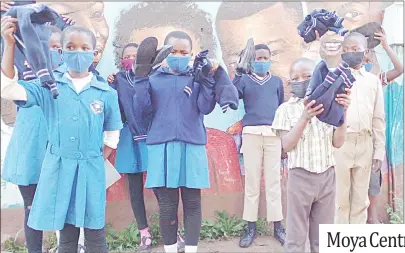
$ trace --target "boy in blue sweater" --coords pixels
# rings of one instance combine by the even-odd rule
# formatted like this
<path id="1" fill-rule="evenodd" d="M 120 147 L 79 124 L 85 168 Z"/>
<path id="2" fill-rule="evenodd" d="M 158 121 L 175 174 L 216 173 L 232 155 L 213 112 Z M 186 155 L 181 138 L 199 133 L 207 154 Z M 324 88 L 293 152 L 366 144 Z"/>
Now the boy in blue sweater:
<path id="1" fill-rule="evenodd" d="M 205 74 L 210 65 L 204 66 L 198 77 L 199 83 L 194 83 L 190 97 L 184 96 L 184 88 L 192 77 L 192 69 L 188 66 L 191 58 L 192 46 L 192 41 L 189 35 L 181 31 L 175 31 L 167 34 L 164 45 L 172 45 L 172 52 L 166 59 L 168 67 L 161 67 L 150 76 L 145 76 L 140 72 L 146 72 L 150 73 L 151 69 L 144 71 L 146 64 L 150 64 L 155 55 L 154 50 L 145 50 L 153 53 L 144 55 L 138 50 L 137 62 L 134 67 L 136 75 L 135 82 L 134 110 L 136 115 L 144 117 L 152 117 L 146 141 L 149 156 L 154 158 L 148 160 L 146 187 L 155 189 L 160 209 L 160 228 L 166 252 L 177 252 L 177 242 L 179 191 L 180 190 L 183 204 L 185 237 L 185 253 L 196 252 L 199 239 L 202 218 L 201 209 L 201 189 L 210 187 L 207 155 L 205 148 L 207 141 L 206 129 L 203 122 L 204 116 L 212 112 L 215 106 L 214 81 L 212 72 Z M 152 44 L 154 38 L 147 38 Z"/>
<path id="2" fill-rule="evenodd" d="M 104 156 L 106 159 L 117 146 L 119 138 L 119 131 L 122 127 L 121 116 L 119 111 L 117 94 L 104 80 L 90 73 L 88 69 L 93 60 L 96 41 L 94 34 L 86 28 L 73 26 L 64 30 L 61 37 L 61 42 L 63 50 L 63 58 L 69 70 L 64 73 L 56 73 L 55 77 L 61 96 L 55 101 L 48 90 L 41 87 L 37 79 L 30 82 L 20 81 L 16 83 L 2 84 L 2 98 L 13 100 L 21 107 L 39 106 L 43 112 L 46 120 L 48 131 L 48 142 L 46 154 L 42 166 L 37 190 L 30 211 L 28 226 L 36 230 L 60 230 L 59 252 L 77 252 L 80 227 L 84 227 L 85 239 L 85 247 L 88 252 L 107 252 L 107 246 L 104 228 L 105 224 L 105 206 L 106 202 Z M 12 58 L 14 46 L 5 49 L 3 60 Z M 14 70 L 10 70 L 9 79 L 15 76 Z M 11 40 L 13 29 L 7 35 L 7 39 Z M 103 131 L 107 137 L 103 139 Z M 4 27 L 10 27 L 9 23 Z"/>
<path id="3" fill-rule="evenodd" d="M 266 193 L 267 222 L 274 222 L 274 236 L 283 246 L 284 242 L 285 232 L 280 222 L 283 218 L 281 196 L 280 175 L 281 147 L 280 138 L 276 136 L 272 129 L 272 124 L 276 110 L 284 101 L 284 92 L 282 80 L 278 77 L 270 74 L 271 59 L 271 52 L 267 45 L 261 44 L 255 46 L 255 51 L 256 57 L 252 74 L 243 74 L 244 70 L 238 67 L 233 82 L 237 88 L 239 93 L 239 98 L 244 100 L 245 114 L 242 121 L 243 129 L 242 146 L 241 151 L 244 155 L 245 175 L 245 191 L 243 219 L 249 223 L 239 242 L 239 246 L 243 248 L 250 247 L 256 237 L 256 222 L 258 218 L 258 213 L 260 190 L 260 184 L 262 171 L 264 168 L 264 174 Z"/>
<path id="4" fill-rule="evenodd" d="M 42 231 L 33 229 L 27 226 L 28 218 L 40 175 L 42 162 L 45 156 L 48 136 L 45 118 L 41 108 L 37 106 L 27 108 L 20 108 L 16 120 L 13 133 L 10 140 L 6 153 L 2 175 L 3 179 L 14 184 L 18 185 L 24 204 L 25 212 L 24 231 L 26 240 L 26 244 L 29 252 L 42 252 L 42 241 L 43 235 Z M 54 73 L 64 73 L 68 68 L 63 64 L 59 50 L 61 46 L 60 40 L 62 31 L 58 28 L 50 25 L 52 33 L 50 37 L 49 46 L 51 57 L 51 63 Z M 10 82 L 17 82 L 17 75 L 14 76 L 16 80 L 11 80 L 6 76 L 12 76 L 12 70 L 16 71 L 15 62 L 15 58 L 9 54 L 4 57 L 11 56 L 2 60 L 2 64 L 1 81 L 5 83 Z M 4 40 L 5 50 L 14 47 L 15 41 L 9 36 L 16 26 L 11 26 L 10 28 L 2 29 L 2 36 Z M 7 27 L 7 24 L 16 20 L 5 16 L 2 20 L 2 26 Z"/>

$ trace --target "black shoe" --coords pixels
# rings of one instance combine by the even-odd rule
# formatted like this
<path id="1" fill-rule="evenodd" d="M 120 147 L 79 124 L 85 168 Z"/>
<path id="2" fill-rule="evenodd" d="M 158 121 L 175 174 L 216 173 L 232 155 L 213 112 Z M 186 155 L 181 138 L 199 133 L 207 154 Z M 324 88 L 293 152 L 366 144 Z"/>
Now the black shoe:
<path id="1" fill-rule="evenodd" d="M 256 238 L 257 237 L 255 229 L 249 229 L 247 227 L 241 237 L 239 244 L 240 247 L 243 248 L 247 248 L 251 246 L 253 242 Z"/>
<path id="2" fill-rule="evenodd" d="M 286 234 L 284 228 L 278 228 L 274 230 L 274 238 L 278 240 L 282 246 L 284 245 L 285 241 Z"/>
<path id="3" fill-rule="evenodd" d="M 253 66 L 255 59 L 255 47 L 254 42 L 252 38 L 250 38 L 247 42 L 247 44 L 243 50 L 240 55 L 239 61 L 237 65 L 237 69 L 244 74 L 252 73 L 250 72 L 253 70 Z"/>
<path id="4" fill-rule="evenodd" d="M 135 76 L 141 77 L 149 75 L 152 69 L 152 63 L 156 55 L 157 51 L 158 40 L 154 37 L 146 37 L 140 44 L 137 51 L 137 56 L 133 68 Z"/>
<path id="5" fill-rule="evenodd" d="M 163 47 L 158 50 L 156 56 L 153 61 L 152 66 L 153 71 L 154 71 L 160 67 L 162 63 L 171 52 L 172 50 L 172 46 L 170 45 L 164 45 Z"/>

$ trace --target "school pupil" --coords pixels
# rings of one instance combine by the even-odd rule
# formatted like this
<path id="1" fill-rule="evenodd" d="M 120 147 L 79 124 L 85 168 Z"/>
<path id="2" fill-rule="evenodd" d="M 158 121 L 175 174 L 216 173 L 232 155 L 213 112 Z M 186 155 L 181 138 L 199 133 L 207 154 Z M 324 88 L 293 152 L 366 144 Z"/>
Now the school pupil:
<path id="1" fill-rule="evenodd" d="M 132 98 L 135 94 L 134 85 L 134 73 L 132 69 L 137 53 L 138 44 L 134 43 L 129 43 L 123 48 L 121 65 L 123 70 L 115 74 L 111 74 L 108 78 L 110 86 L 117 90 L 122 120 L 124 124 L 120 134 L 120 138 L 117 149 L 116 154 L 115 166 L 118 172 L 126 174 L 128 181 L 130 199 L 133 212 L 141 236 L 140 241 L 140 247 L 142 251 L 150 252 L 152 249 L 152 236 L 149 230 L 144 200 L 144 186 L 143 177 L 148 165 L 148 159 L 146 143 L 146 136 L 148 124 L 143 121 L 136 121 L 132 105 Z M 179 251 L 184 250 L 184 241 L 178 233 L 178 245 Z"/>
<path id="2" fill-rule="evenodd" d="M 245 169 L 245 191 L 243 217 L 248 223 L 246 228 L 240 239 L 239 246 L 245 248 L 250 247 L 256 237 L 256 224 L 258 217 L 261 175 L 264 169 L 264 177 L 266 192 L 267 221 L 274 223 L 274 235 L 281 245 L 284 245 L 285 232 L 281 222 L 283 218 L 282 210 L 280 176 L 281 148 L 280 138 L 275 133 L 272 129 L 272 125 L 275 113 L 277 109 L 284 101 L 284 92 L 282 80 L 278 77 L 271 74 L 270 70 L 271 62 L 271 52 L 267 45 L 261 44 L 255 45 L 255 53 L 256 57 L 252 74 L 243 74 L 247 71 L 238 67 L 233 82 L 237 89 L 239 94 L 239 98 L 243 100 L 246 113 L 242 120 L 243 131 L 241 152 L 243 153 Z"/>
<path id="3" fill-rule="evenodd" d="M 63 58 L 68 68 L 67 73 L 55 73 L 55 78 L 60 94 L 59 98 L 54 100 L 48 90 L 41 87 L 37 79 L 29 82 L 21 81 L 17 83 L 2 84 L 2 97 L 14 101 L 19 106 L 26 108 L 38 105 L 43 111 L 47 124 L 49 138 L 45 157 L 43 163 L 37 189 L 30 211 L 28 226 L 36 230 L 60 230 L 59 252 L 77 252 L 80 227 L 84 227 L 86 249 L 90 252 L 107 252 L 106 238 L 104 229 L 105 223 L 105 205 L 106 201 L 104 155 L 106 159 L 117 146 L 119 138 L 119 131 L 122 127 L 121 116 L 119 110 L 117 94 L 103 79 L 90 73 L 88 69 L 93 60 L 96 41 L 94 34 L 86 28 L 72 26 L 63 31 L 61 39 Z M 3 62 L 13 57 L 13 47 L 9 47 L 4 53 Z M 11 39 L 13 30 L 7 34 L 4 39 Z M 13 70 L 8 77 L 13 78 L 15 74 Z M 103 131 L 107 135 L 103 140 Z M 11 23 L 4 26 L 11 27 Z"/>
<path id="4" fill-rule="evenodd" d="M 42 252 L 42 243 L 43 235 L 42 231 L 33 229 L 27 226 L 27 222 L 37 186 L 40 175 L 42 162 L 45 156 L 48 137 L 47 128 L 44 115 L 40 107 L 36 106 L 28 108 L 19 108 L 16 119 L 13 132 L 6 152 L 2 174 L 2 178 L 6 181 L 18 185 L 24 204 L 24 231 L 26 240 L 26 244 L 29 252 Z M 50 28 L 52 32 L 50 38 L 49 45 L 51 56 L 51 63 L 54 73 L 63 73 L 67 70 L 66 66 L 62 64 L 61 56 L 59 50 L 61 46 L 60 38 L 62 33 L 60 29 L 51 25 Z M 2 86 L 11 82 L 16 83 L 18 77 L 14 63 L 14 56 L 11 54 L 6 54 L 2 62 L 2 67 L 1 78 Z M 11 52 L 10 48 L 14 49 L 15 43 L 14 38 L 10 36 L 15 30 L 15 23 L 16 19 L 5 17 L 2 21 L 2 27 L 6 27 L 2 31 L 2 35 L 4 42 L 4 51 Z"/>
<path id="5" fill-rule="evenodd" d="M 367 211 L 369 204 L 369 200 L 368 196 L 371 174 L 372 171 L 377 172 L 381 169 L 382 162 L 385 155 L 385 116 L 382 86 L 378 77 L 371 73 L 367 72 L 363 66 L 365 62 L 365 57 L 369 52 L 367 45 L 367 40 L 365 36 L 357 32 L 353 32 L 346 36 L 342 44 L 343 50 L 342 59 L 349 64 L 352 73 L 356 80 L 352 88 L 352 103 L 347 112 L 347 139 L 342 147 L 334 152 L 336 163 L 337 197 L 338 204 L 337 223 L 342 224 L 365 224 L 367 221 Z"/>
<path id="6" fill-rule="evenodd" d="M 185 252 L 196 252 L 199 239 L 202 219 L 201 208 L 201 188 L 210 188 L 207 156 L 205 148 L 207 141 L 206 129 L 203 122 L 204 116 L 212 112 L 215 106 L 215 96 L 213 92 L 214 80 L 211 72 L 206 75 L 209 65 L 204 66 L 198 77 L 199 83 L 195 83 L 190 97 L 186 96 L 183 90 L 188 83 L 194 76 L 190 74 L 193 70 L 188 66 L 190 61 L 193 42 L 187 33 L 180 31 L 175 31 L 168 34 L 163 44 L 172 46 L 172 50 L 166 61 L 168 66 L 162 66 L 150 76 L 146 76 L 152 69 L 145 70 L 145 64 L 149 64 L 155 56 L 155 49 L 147 47 L 141 49 L 142 44 L 146 45 L 149 40 L 156 49 L 157 43 L 153 38 L 148 38 L 141 43 L 134 68 L 137 75 L 135 79 L 135 87 L 134 106 L 136 115 L 152 116 L 146 141 L 148 152 L 148 163 L 148 173 L 145 187 L 152 188 L 157 196 L 160 212 L 160 230 L 163 238 L 165 252 L 177 252 L 178 208 L 180 190 L 183 205 L 185 237 Z"/>
<path id="7" fill-rule="evenodd" d="M 318 120 L 316 116 L 324 110 L 322 103 L 314 107 L 315 101 L 308 101 L 304 97 L 315 66 L 314 62 L 306 58 L 300 58 L 293 63 L 290 70 L 290 81 L 292 97 L 277 109 L 272 126 L 281 138 L 282 151 L 288 153 L 288 163 L 289 175 L 287 189 L 287 210 L 286 239 L 284 247 L 285 252 L 305 252 L 307 238 L 309 238 L 311 252 L 319 252 L 319 224 L 333 224 L 335 215 L 335 161 L 333 157 L 333 149 L 341 147 L 344 142 L 347 126 L 345 122 L 341 127 L 335 128 Z M 350 103 L 349 95 L 344 94 L 338 94 L 335 100 L 347 110 Z M 348 94 L 351 90 L 346 90 Z"/>

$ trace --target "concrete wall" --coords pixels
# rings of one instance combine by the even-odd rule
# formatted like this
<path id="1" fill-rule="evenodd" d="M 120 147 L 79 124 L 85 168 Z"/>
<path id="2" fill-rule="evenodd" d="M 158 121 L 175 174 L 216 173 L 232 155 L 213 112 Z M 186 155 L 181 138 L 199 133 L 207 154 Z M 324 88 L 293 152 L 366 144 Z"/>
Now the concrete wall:
<path id="1" fill-rule="evenodd" d="M 296 28 L 306 14 L 317 8 L 323 8 L 336 11 L 338 15 L 345 18 L 344 27 L 352 29 L 373 21 L 382 23 L 384 18 L 384 9 L 392 3 L 382 2 L 298 2 L 246 3 L 230 2 L 226 3 L 214 2 L 195 3 L 165 2 L 138 3 L 124 2 L 46 2 L 60 14 L 68 14 L 76 20 L 77 24 L 86 26 L 95 32 L 97 39 L 97 49 L 100 53 L 96 60 L 98 64 L 97 68 L 103 77 L 118 70 L 120 55 L 125 44 L 131 42 L 141 42 L 146 36 L 156 36 L 161 44 L 167 33 L 174 29 L 188 31 L 194 42 L 194 54 L 203 49 L 210 49 L 210 55 L 227 67 L 229 74 L 233 76 L 237 55 L 251 36 L 256 42 L 267 44 L 272 51 L 272 72 L 284 81 L 286 99 L 290 96 L 287 83 L 290 65 L 293 61 L 307 52 L 309 48 L 298 35 Z M 205 118 L 209 139 L 207 147 L 209 158 L 212 188 L 205 191 L 203 199 L 204 218 L 212 217 L 215 210 L 226 210 L 241 216 L 243 204 L 243 182 L 240 171 L 239 155 L 235 143 L 241 131 L 239 121 L 244 114 L 243 103 L 238 111 L 230 111 L 223 115 L 219 107 L 214 112 Z M 2 235 L 12 235 L 22 227 L 22 200 L 15 186 L 2 181 L 2 197 L 1 201 L 2 213 Z M 107 219 L 118 228 L 126 226 L 133 218 L 128 198 L 125 177 L 108 189 Z M 384 171 L 384 190 L 381 203 L 381 214 L 384 219 L 384 205 L 392 200 L 391 192 L 403 192 L 401 187 L 403 168 L 403 161 L 398 164 L 387 166 Z M 10 133 L 15 117 L 15 108 L 12 104 L 1 101 L 2 117 L 2 162 Z M 340 50 L 332 50 L 328 43 L 341 43 L 342 37 L 328 32 L 321 40 L 320 55 L 333 66 L 339 57 Z M 157 211 L 156 202 L 151 192 L 147 191 L 146 204 L 149 214 Z M 402 22 L 398 19 L 390 19 L 388 26 L 393 27 Z M 393 176 L 397 183 L 394 189 L 392 181 Z M 260 213 L 264 214 L 263 198 Z M 385 67 L 387 61 L 383 60 Z"/>

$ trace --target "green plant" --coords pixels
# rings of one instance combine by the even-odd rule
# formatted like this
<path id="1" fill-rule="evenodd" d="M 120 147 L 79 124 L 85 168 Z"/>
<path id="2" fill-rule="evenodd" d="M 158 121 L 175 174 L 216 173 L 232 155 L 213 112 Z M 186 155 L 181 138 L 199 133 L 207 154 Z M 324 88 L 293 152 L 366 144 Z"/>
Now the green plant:
<path id="1" fill-rule="evenodd" d="M 245 223 L 234 215 L 230 217 L 227 212 L 223 211 L 221 212 L 217 211 L 215 214 L 216 216 L 216 220 L 211 220 L 203 221 L 200 234 L 200 238 L 204 240 L 228 239 L 235 236 L 239 236 L 243 230 Z"/>
<path id="2" fill-rule="evenodd" d="M 396 208 L 395 212 L 394 210 L 391 206 L 387 206 L 387 211 L 389 215 L 389 223 L 392 224 L 404 224 L 404 217 L 403 200 L 401 199 L 398 198 L 394 199 L 394 204 Z"/>
<path id="3" fill-rule="evenodd" d="M 107 225 L 107 232 L 106 230 L 107 242 L 109 251 L 114 252 L 121 252 L 127 250 L 136 250 L 138 246 L 140 239 L 140 235 L 136 225 L 133 221 L 132 223 L 130 223 L 128 227 L 120 231 L 116 231 L 116 230 L 112 228 L 110 224 Z"/>
<path id="4" fill-rule="evenodd" d="M 149 220 L 150 225 L 149 226 L 150 233 L 152 234 L 152 245 L 158 245 L 162 243 L 162 240 L 160 232 L 159 221 L 159 213 L 152 214 Z"/>
<path id="5" fill-rule="evenodd" d="M 53 232 L 46 235 L 48 236 L 46 238 L 43 242 L 43 249 L 47 250 L 48 252 L 50 249 L 54 249 L 57 248 L 58 244 L 57 240 L 56 233 Z"/>
<path id="6" fill-rule="evenodd" d="M 273 231 L 272 233 L 273 230 L 269 224 L 266 220 L 260 217 L 257 222 L 257 234 L 262 236 L 271 235 L 272 235 Z"/>
<path id="7" fill-rule="evenodd" d="M 25 246 L 25 245 L 17 243 L 15 239 L 16 238 L 10 238 L 6 240 L 3 245 L 4 251 L 6 251 L 14 253 L 24 253 L 28 252 L 28 250 Z"/>

